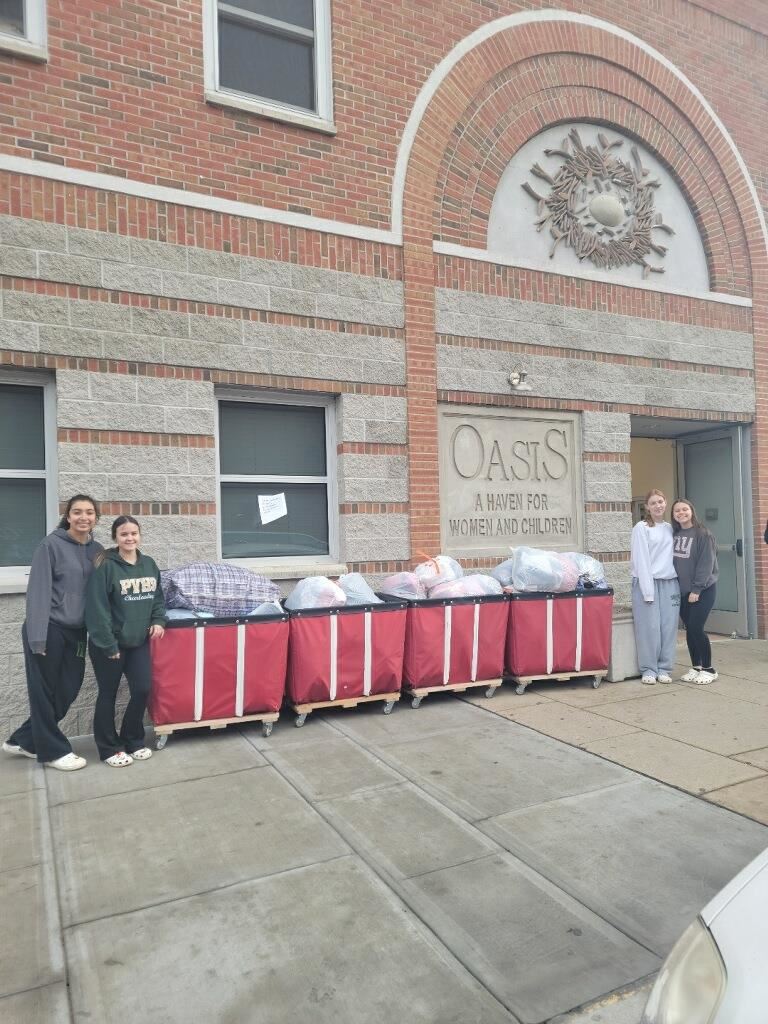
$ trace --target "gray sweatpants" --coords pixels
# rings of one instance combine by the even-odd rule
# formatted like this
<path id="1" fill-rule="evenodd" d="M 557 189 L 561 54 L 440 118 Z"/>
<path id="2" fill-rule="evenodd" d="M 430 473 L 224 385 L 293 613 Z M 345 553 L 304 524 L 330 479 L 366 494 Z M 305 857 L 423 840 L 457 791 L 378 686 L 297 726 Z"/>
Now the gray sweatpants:
<path id="1" fill-rule="evenodd" d="M 678 579 L 654 580 L 654 602 L 645 603 L 637 579 L 632 579 L 632 603 L 638 663 L 641 673 L 654 675 L 671 674 L 676 652 L 676 644 L 680 606 L 680 593 Z"/>

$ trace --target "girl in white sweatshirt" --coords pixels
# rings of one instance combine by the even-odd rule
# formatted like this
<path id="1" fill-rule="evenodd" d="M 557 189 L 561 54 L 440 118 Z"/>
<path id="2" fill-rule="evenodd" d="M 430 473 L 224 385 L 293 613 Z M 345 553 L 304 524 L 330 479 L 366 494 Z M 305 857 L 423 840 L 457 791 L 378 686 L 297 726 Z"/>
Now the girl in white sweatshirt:
<path id="1" fill-rule="evenodd" d="M 654 488 L 647 495 L 645 501 L 646 512 L 644 518 L 633 528 L 631 541 L 632 604 L 638 661 L 644 684 L 670 683 L 675 654 L 680 605 L 680 593 L 673 561 L 673 535 L 671 526 L 663 520 L 667 503 L 664 494 Z"/>

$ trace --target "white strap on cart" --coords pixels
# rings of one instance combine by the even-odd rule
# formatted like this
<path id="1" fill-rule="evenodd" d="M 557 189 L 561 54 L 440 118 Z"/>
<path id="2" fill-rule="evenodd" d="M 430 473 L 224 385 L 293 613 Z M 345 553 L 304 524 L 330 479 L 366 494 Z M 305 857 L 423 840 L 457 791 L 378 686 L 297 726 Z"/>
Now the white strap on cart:
<path id="1" fill-rule="evenodd" d="M 371 611 L 364 612 L 364 655 L 363 678 L 363 692 L 365 696 L 370 695 L 372 682 L 372 620 Z"/>
<path id="2" fill-rule="evenodd" d="M 443 678 L 443 685 L 447 684 L 449 680 L 451 672 L 451 647 L 452 625 L 452 606 L 446 605 L 444 611 L 444 655 Z"/>
<path id="3" fill-rule="evenodd" d="M 239 717 L 243 716 L 244 696 L 244 679 L 245 657 L 245 625 L 238 623 L 237 630 L 237 645 L 236 678 L 235 715 Z"/>
<path id="4" fill-rule="evenodd" d="M 471 670 L 471 681 L 476 681 L 477 677 L 478 652 L 479 642 L 479 629 L 480 603 L 474 605 L 473 640 Z"/>
<path id="5" fill-rule="evenodd" d="M 582 647 L 583 598 L 580 595 L 576 600 L 576 642 L 575 665 L 575 671 L 581 671 Z"/>
<path id="6" fill-rule="evenodd" d="M 547 674 L 551 674 L 553 667 L 553 610 L 554 602 L 551 598 L 546 601 L 546 647 L 547 669 Z"/>
<path id="7" fill-rule="evenodd" d="M 330 667 L 329 700 L 336 700 L 337 690 L 337 667 L 338 645 L 338 618 L 334 615 L 330 615 Z"/>
<path id="8" fill-rule="evenodd" d="M 204 628 L 200 627 L 195 629 L 195 671 L 194 694 L 194 721 L 200 721 L 202 717 L 203 703 L 204 671 L 204 654 L 205 650 L 204 639 Z"/>

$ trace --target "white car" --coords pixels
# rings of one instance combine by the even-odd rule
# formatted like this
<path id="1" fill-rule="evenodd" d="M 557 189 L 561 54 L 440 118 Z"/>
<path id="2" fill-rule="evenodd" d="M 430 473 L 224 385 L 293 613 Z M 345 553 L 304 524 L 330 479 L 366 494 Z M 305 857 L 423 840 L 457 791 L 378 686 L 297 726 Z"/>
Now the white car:
<path id="1" fill-rule="evenodd" d="M 646 1005 L 641 1024 L 765 1024 L 768 1019 L 768 849 L 746 867 L 711 900 L 674 946 L 661 969 Z"/>

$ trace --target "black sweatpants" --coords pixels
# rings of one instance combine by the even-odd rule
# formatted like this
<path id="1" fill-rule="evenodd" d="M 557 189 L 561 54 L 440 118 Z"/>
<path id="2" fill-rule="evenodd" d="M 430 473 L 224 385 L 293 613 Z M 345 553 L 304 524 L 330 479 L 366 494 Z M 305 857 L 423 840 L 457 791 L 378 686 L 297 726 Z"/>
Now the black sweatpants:
<path id="1" fill-rule="evenodd" d="M 98 692 L 94 720 L 94 736 L 101 759 L 105 760 L 119 751 L 133 752 L 145 746 L 144 738 L 145 734 L 143 721 L 151 685 L 151 672 L 148 640 L 139 647 L 120 649 L 118 659 L 110 659 L 104 650 L 89 642 L 88 648 L 98 685 Z M 115 724 L 115 706 L 118 689 L 123 673 L 127 678 L 130 696 L 119 733 Z"/>
<path id="2" fill-rule="evenodd" d="M 704 630 L 705 623 L 713 607 L 716 596 L 716 584 L 713 584 L 700 593 L 698 602 L 689 603 L 687 594 L 681 594 L 680 609 L 680 617 L 685 627 L 687 644 L 692 666 L 706 668 L 711 668 L 711 647 L 709 639 Z"/>
<path id="3" fill-rule="evenodd" d="M 58 726 L 79 694 L 84 679 L 86 638 L 85 629 L 71 629 L 49 621 L 45 655 L 34 654 L 29 645 L 25 623 L 22 627 L 22 638 L 30 711 L 30 716 L 9 738 L 9 742 L 37 755 L 38 762 L 47 762 L 55 760 L 73 751 L 71 745 Z"/>

